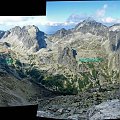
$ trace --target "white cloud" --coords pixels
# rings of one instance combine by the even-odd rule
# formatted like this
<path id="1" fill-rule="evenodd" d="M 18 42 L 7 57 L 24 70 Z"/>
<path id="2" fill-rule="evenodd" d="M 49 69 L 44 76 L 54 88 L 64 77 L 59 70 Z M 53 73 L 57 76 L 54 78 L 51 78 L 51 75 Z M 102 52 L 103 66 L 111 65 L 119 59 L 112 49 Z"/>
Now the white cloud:
<path id="1" fill-rule="evenodd" d="M 120 19 L 116 19 L 111 17 L 104 17 L 106 18 L 102 18 L 101 21 L 104 23 L 111 23 L 115 24 L 116 23 L 120 23 Z"/>
<path id="2" fill-rule="evenodd" d="M 22 16 L 0 16 L 0 24 L 2 25 L 6 25 L 7 26 L 8 25 L 13 26 L 18 25 L 22 26 L 30 24 L 39 25 L 45 25 L 48 21 L 47 22 L 47 17 L 45 16 L 37 16 L 33 17 L 29 16 L 24 17 Z"/>
<path id="3" fill-rule="evenodd" d="M 98 17 L 104 17 L 106 12 L 106 10 L 108 6 L 107 4 L 103 4 L 105 5 L 100 9 L 97 10 L 96 15 Z"/>
<path id="4" fill-rule="evenodd" d="M 68 17 L 67 22 L 71 22 L 78 23 L 82 21 L 88 17 L 90 17 L 86 14 L 72 14 Z"/>
<path id="5" fill-rule="evenodd" d="M 108 5 L 106 4 L 104 4 L 102 8 L 98 10 L 97 11 L 95 15 L 96 19 L 100 22 L 110 24 L 120 23 L 120 19 L 118 18 L 114 18 L 110 16 L 107 16 L 105 15 L 107 11 Z"/>
<path id="6" fill-rule="evenodd" d="M 117 20 L 111 17 L 107 17 L 105 18 L 100 19 L 103 21 L 101 22 L 108 23 L 113 23 Z"/>
<path id="7" fill-rule="evenodd" d="M 75 23 L 71 22 L 66 22 L 68 21 L 63 22 L 51 21 L 50 22 L 46 16 L 33 16 L 35 17 L 28 16 L 24 17 L 26 16 L 22 17 L 24 16 L 0 16 L 0 25 L 3 26 L 9 26 L 7 27 L 12 26 L 10 27 L 18 26 L 22 26 L 20 27 L 27 25 L 31 25 L 42 26 L 40 25 L 45 26 L 45 25 L 48 26 L 56 26 L 61 25 L 65 26 L 70 25 Z"/>
<path id="8" fill-rule="evenodd" d="M 0 22 L 9 22 L 7 21 L 12 22 L 20 21 L 25 19 L 25 17 L 15 16 L 0 16 Z"/>
<path id="9" fill-rule="evenodd" d="M 72 22 L 67 21 L 63 22 L 58 22 L 52 21 L 54 22 L 51 21 L 49 21 L 45 24 L 48 26 L 58 26 L 62 25 L 60 26 L 65 26 L 77 24 L 77 23 L 70 21 Z"/>

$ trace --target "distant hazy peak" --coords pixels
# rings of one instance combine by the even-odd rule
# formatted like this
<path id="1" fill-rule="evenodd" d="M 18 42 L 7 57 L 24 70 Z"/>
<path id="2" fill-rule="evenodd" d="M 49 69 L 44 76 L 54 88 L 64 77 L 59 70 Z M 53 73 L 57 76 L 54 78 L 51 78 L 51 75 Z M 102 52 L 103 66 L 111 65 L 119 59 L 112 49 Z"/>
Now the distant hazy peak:
<path id="1" fill-rule="evenodd" d="M 54 34 L 62 32 L 66 32 L 67 30 L 64 28 L 63 28 L 59 30 Z"/>
<path id="2" fill-rule="evenodd" d="M 60 38 L 65 36 L 68 32 L 65 28 L 63 28 L 59 30 L 54 33 L 53 36 L 60 37 Z"/>

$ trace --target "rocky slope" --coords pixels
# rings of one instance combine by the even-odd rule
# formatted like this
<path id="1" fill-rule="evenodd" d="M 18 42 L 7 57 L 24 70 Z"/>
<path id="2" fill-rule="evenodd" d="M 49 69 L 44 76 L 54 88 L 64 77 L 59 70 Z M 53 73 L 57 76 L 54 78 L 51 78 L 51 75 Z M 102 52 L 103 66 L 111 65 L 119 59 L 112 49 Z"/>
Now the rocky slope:
<path id="1" fill-rule="evenodd" d="M 33 81 L 30 77 L 26 76 L 20 66 L 20 62 L 17 63 L 16 60 L 15 53 L 13 57 L 12 53 L 13 55 L 12 51 L 9 51 L 9 53 L 7 53 L 8 48 L 6 47 L 7 45 L 3 43 L 3 44 L 0 45 L 0 79 L 0 106 L 8 106 L 21 105 L 36 104 L 38 98 L 50 97 L 54 96 L 54 93 L 44 88 L 44 87 L 37 84 L 33 82 Z M 9 58 L 13 58 L 10 60 L 12 60 L 11 62 L 7 61 L 8 59 Z M 5 50 L 6 52 L 6 53 L 4 52 Z"/>
<path id="2" fill-rule="evenodd" d="M 11 75 L 11 73 L 5 71 L 5 69 L 1 68 L 0 69 L 0 106 L 11 106 L 24 105 L 35 104 L 37 103 L 37 99 L 40 98 L 53 97 L 54 95 L 55 94 L 49 91 L 43 87 L 34 83 L 35 82 L 32 82 L 28 79 L 27 78 L 23 79 L 20 80 L 15 77 L 16 76 Z"/>
<path id="3" fill-rule="evenodd" d="M 104 119 L 120 119 L 120 110 L 119 112 L 120 107 L 119 109 L 120 104 L 120 100 L 116 99 L 114 100 L 110 100 L 102 103 L 98 105 L 94 106 L 88 110 L 88 116 L 89 120 L 93 120 Z"/>
<path id="4" fill-rule="evenodd" d="M 81 92 L 80 94 L 76 95 L 57 96 L 53 98 L 43 99 L 39 99 L 39 111 L 44 111 L 44 115 L 43 113 L 37 115 L 44 116 L 51 118 L 55 118 L 59 119 L 59 118 L 63 119 L 80 120 L 93 120 L 112 119 L 118 119 L 120 118 L 119 114 L 120 114 L 119 110 L 120 98 L 120 94 L 119 84 L 113 84 L 106 86 L 102 87 L 101 91 L 97 91 L 99 90 L 96 88 L 91 89 L 87 91 Z"/>

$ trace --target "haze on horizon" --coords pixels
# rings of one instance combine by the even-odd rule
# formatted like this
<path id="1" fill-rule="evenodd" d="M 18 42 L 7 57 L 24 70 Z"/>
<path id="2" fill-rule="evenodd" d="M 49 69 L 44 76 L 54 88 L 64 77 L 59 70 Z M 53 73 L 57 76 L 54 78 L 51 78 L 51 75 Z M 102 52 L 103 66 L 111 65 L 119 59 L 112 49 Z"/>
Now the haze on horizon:
<path id="1" fill-rule="evenodd" d="M 109 26 L 114 24 L 116 23 L 120 23 L 120 14 L 118 14 L 119 9 L 120 1 L 61 1 L 57 2 L 47 2 L 46 9 L 46 16 L 0 16 L 0 30 L 7 30 L 15 26 L 22 26 L 20 27 L 27 25 L 34 25 L 38 26 L 40 30 L 45 32 L 46 33 L 53 33 L 57 30 L 63 28 L 63 27 L 67 29 L 74 27 L 77 23 L 81 22 L 85 19 L 89 17 L 90 17 L 97 21 Z"/>

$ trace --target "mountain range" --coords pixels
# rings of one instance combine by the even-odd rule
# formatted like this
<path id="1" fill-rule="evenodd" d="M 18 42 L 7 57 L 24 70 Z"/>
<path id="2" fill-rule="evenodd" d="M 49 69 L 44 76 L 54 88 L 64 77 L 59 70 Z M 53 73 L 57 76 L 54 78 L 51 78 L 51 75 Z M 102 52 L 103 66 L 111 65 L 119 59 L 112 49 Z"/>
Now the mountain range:
<path id="1" fill-rule="evenodd" d="M 119 36 L 120 24 L 116 24 L 112 26 L 108 27 L 90 18 L 88 18 L 82 22 L 78 23 L 74 28 L 66 30 L 67 29 L 63 28 L 55 32 L 54 34 L 48 35 L 45 33 L 39 30 L 37 26 L 31 25 L 25 26 L 21 28 L 22 27 L 17 26 L 7 31 L 0 31 L 0 41 L 9 43 L 11 45 L 11 49 L 21 54 L 26 54 L 24 53 L 31 54 L 33 53 L 36 54 L 38 53 L 41 57 L 40 53 L 42 54 L 46 53 L 47 55 L 42 58 L 46 59 L 52 54 L 56 53 L 56 50 L 57 52 L 59 46 L 65 47 L 69 45 L 70 46 L 75 49 L 78 50 L 78 56 L 82 51 L 84 52 L 82 48 L 87 48 L 88 50 L 97 49 L 102 49 L 106 50 L 106 54 L 107 52 L 110 53 L 116 51 L 117 54 L 119 50 Z M 82 54 L 81 55 L 77 57 L 79 58 Z"/>
<path id="2" fill-rule="evenodd" d="M 79 92 L 83 92 L 90 89 L 94 89 L 100 92 L 103 90 L 104 86 L 108 86 L 112 84 L 118 84 L 120 76 L 120 24 L 115 24 L 109 27 L 102 24 L 90 18 L 89 18 L 77 24 L 74 28 L 68 29 L 63 28 L 57 31 L 53 34 L 47 34 L 40 30 L 34 25 L 22 26 L 24 27 L 16 26 L 6 31 L 0 31 L 0 71 L 0 78 L 1 82 L 0 87 L 1 94 L 5 96 L 1 99 L 0 105 L 26 104 L 32 101 L 33 104 L 37 98 L 41 99 L 45 97 L 44 92 L 47 96 L 49 94 L 55 96 L 59 94 L 69 95 L 70 94 L 78 94 Z M 104 60 L 101 62 L 82 62 L 79 60 L 85 58 L 95 58 L 101 58 Z M 11 95 L 12 97 L 12 103 L 9 98 L 7 101 L 4 100 Z M 8 60 L 10 58 L 12 60 L 10 64 Z M 39 91 L 42 91 L 39 96 L 38 93 Z M 3 89 L 5 85 L 7 90 Z M 7 95 L 7 91 L 12 91 L 10 92 Z M 2 82 L 4 78 L 6 81 Z M 7 84 L 7 82 L 10 78 L 10 80 Z"/>
<path id="3" fill-rule="evenodd" d="M 81 57 L 82 55 L 81 51 L 86 52 L 82 50 L 86 48 L 88 49 L 85 49 L 90 51 L 90 50 L 94 49 L 94 51 L 99 49 L 100 51 L 105 50 L 107 54 L 108 53 L 114 53 L 115 50 L 117 54 L 118 52 L 119 54 L 119 50 L 120 38 L 119 34 L 120 28 L 120 24 L 116 24 L 109 27 L 106 26 L 101 23 L 97 22 L 94 20 L 90 18 L 87 19 L 77 24 L 74 28 L 66 30 L 67 29 L 63 28 L 55 32 L 54 34 L 48 35 L 45 33 L 39 30 L 37 26 L 31 25 L 25 26 L 21 28 L 22 27 L 17 26 L 7 31 L 0 31 L 0 41 L 9 43 L 11 45 L 11 49 L 21 54 L 26 54 L 24 53 L 30 54 L 34 53 L 43 58 L 46 59 L 51 56 L 51 54 L 55 55 L 57 50 L 58 51 L 59 46 L 62 46 L 63 48 L 67 46 L 71 46 L 69 47 L 74 48 L 77 50 L 78 54 L 77 58 Z M 44 54 L 45 52 L 46 56 L 42 56 L 39 54 Z M 94 52 L 90 54 L 94 56 Z M 53 56 L 53 60 L 58 58 L 54 58 Z M 52 62 L 51 59 L 49 63 Z"/>

